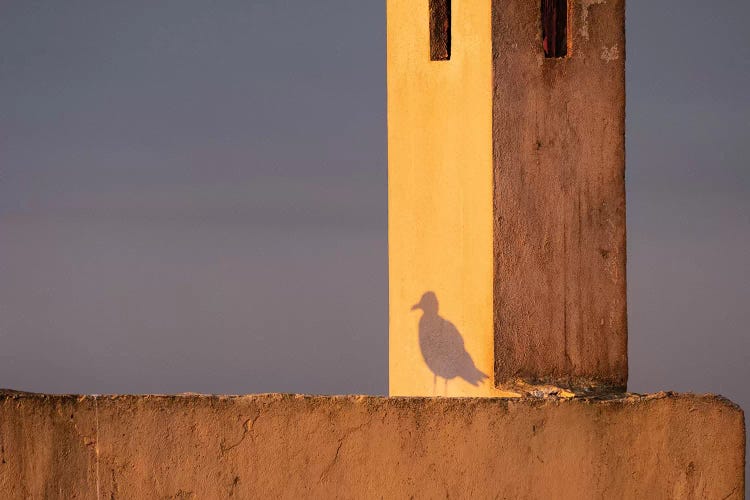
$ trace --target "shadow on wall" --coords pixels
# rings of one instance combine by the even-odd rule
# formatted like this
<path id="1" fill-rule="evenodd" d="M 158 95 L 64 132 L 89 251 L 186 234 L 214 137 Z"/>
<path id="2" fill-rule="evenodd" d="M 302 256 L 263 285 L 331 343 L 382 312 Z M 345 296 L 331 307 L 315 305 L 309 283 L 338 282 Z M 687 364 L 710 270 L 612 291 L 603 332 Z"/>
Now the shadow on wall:
<path id="1" fill-rule="evenodd" d="M 458 377 L 462 378 L 471 385 L 478 386 L 488 378 L 486 374 L 477 369 L 471 357 L 465 348 L 462 335 L 452 323 L 438 314 L 438 300 L 435 293 L 427 290 L 423 295 L 418 303 L 411 307 L 411 311 L 419 309 L 424 311 L 419 321 L 418 332 L 420 349 L 424 360 L 429 369 L 433 372 L 433 394 L 436 393 L 437 376 L 444 379 L 444 394 L 447 395 L 447 385 L 449 380 Z"/>

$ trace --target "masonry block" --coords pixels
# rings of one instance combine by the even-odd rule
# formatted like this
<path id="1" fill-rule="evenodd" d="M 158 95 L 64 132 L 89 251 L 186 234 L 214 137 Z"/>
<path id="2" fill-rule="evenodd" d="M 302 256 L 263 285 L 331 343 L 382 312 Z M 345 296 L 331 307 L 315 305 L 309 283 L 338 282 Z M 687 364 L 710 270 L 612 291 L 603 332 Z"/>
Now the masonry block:
<path id="1" fill-rule="evenodd" d="M 0 497 L 4 499 L 239 498 L 693 498 L 741 499 L 744 493 L 744 423 L 742 410 L 726 400 L 715 396 L 660 394 L 649 396 L 624 395 L 610 400 L 556 399 L 317 397 L 272 394 L 249 396 L 51 396 L 16 393 L 0 394 Z"/>

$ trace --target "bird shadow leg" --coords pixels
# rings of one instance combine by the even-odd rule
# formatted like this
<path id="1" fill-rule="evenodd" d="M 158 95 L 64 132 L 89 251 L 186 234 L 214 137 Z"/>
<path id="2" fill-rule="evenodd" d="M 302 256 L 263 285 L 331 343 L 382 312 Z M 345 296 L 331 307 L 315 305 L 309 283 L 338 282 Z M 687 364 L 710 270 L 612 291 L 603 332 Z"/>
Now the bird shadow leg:
<path id="1" fill-rule="evenodd" d="M 433 395 L 436 395 L 436 383 L 437 375 L 435 374 L 433 374 Z"/>
<path id="2" fill-rule="evenodd" d="M 448 378 L 444 379 L 444 395 L 447 396 L 448 396 L 447 391 L 447 386 Z"/>

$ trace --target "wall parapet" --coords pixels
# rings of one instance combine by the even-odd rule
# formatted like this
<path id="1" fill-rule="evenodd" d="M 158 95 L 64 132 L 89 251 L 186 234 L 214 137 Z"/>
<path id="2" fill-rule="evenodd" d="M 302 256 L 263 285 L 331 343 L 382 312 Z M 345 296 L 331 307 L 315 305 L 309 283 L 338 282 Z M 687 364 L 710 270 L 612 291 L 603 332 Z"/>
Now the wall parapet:
<path id="1" fill-rule="evenodd" d="M 741 408 L 718 396 L 663 393 L 647 396 L 626 394 L 601 398 L 391 398 L 364 396 L 310 396 L 271 394 L 240 396 L 177 395 L 173 396 L 87 396 L 31 394 L 5 391 L 0 394 L 0 490 L 3 498 L 213 498 L 269 496 L 278 497 L 440 497 L 578 498 L 604 494 L 611 496 L 742 498 L 744 481 L 744 417 Z"/>

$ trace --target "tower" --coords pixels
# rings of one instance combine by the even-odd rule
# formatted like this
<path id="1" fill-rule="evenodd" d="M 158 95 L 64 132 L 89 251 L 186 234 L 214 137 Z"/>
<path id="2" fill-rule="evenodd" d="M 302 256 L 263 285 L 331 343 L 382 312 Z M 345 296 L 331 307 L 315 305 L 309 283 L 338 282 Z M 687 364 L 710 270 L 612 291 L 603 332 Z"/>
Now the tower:
<path id="1" fill-rule="evenodd" d="M 573 390 L 624 389 L 627 379 L 625 256 L 624 122 L 625 103 L 624 0 L 426 0 L 418 2 L 387 1 L 388 140 L 389 182 L 389 373 L 391 395 L 505 395 L 521 386 L 544 384 Z M 454 327 L 473 365 L 488 378 L 477 385 L 458 374 L 450 336 L 441 329 Z M 428 291 L 438 302 L 437 317 L 444 322 L 421 321 L 425 311 L 410 309 Z M 442 357 L 442 364 L 428 361 Z"/>

